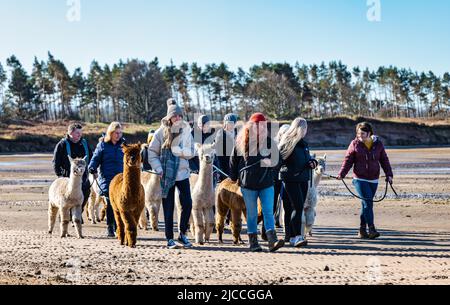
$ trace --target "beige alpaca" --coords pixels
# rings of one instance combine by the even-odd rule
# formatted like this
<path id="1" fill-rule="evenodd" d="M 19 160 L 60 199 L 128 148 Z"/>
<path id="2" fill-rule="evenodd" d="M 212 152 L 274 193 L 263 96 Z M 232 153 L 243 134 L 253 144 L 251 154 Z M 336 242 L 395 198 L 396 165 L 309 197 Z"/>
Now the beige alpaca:
<path id="1" fill-rule="evenodd" d="M 148 172 L 143 172 L 141 176 L 141 182 L 144 187 L 145 193 L 145 208 L 149 211 L 150 217 L 150 225 L 153 231 L 159 231 L 158 224 L 158 217 L 161 205 L 162 205 L 162 200 L 161 181 L 159 176 Z M 147 230 L 147 218 L 144 210 L 140 218 L 139 224 L 140 228 Z"/>
<path id="2" fill-rule="evenodd" d="M 90 184 L 92 185 L 90 195 L 88 201 L 88 207 L 86 211 L 87 217 L 89 221 L 93 224 L 100 223 L 105 219 L 106 213 L 106 201 L 104 197 L 100 195 L 101 193 L 98 183 L 94 178 L 92 174 L 90 174 L 89 177 Z"/>
<path id="3" fill-rule="evenodd" d="M 325 155 L 321 158 L 316 158 L 319 163 L 318 167 L 313 171 L 312 183 L 312 187 L 310 186 L 304 206 L 304 209 L 302 217 L 302 231 L 303 236 L 309 235 L 312 236 L 312 229 L 315 222 L 316 212 L 316 208 L 318 201 L 318 195 L 317 190 L 321 180 L 326 170 L 326 163 L 327 155 Z M 315 154 L 313 157 L 315 158 Z"/>
<path id="4" fill-rule="evenodd" d="M 69 160 L 71 165 L 70 178 L 59 178 L 53 182 L 49 190 L 49 198 L 48 221 L 49 234 L 52 234 L 58 212 L 60 212 L 61 230 L 61 238 L 68 237 L 68 227 L 70 220 L 70 211 L 72 211 L 73 222 L 75 223 L 76 230 L 78 238 L 83 238 L 81 221 L 82 215 L 82 205 L 84 198 L 82 190 L 82 178 L 86 168 L 86 159 L 72 159 L 69 155 Z"/>
<path id="5" fill-rule="evenodd" d="M 213 180 L 213 164 L 216 152 L 215 151 L 215 144 L 203 144 L 205 145 L 196 144 L 196 150 L 198 153 L 200 164 L 199 175 L 192 174 L 190 178 L 190 182 L 192 201 L 192 210 L 190 222 L 191 226 L 191 233 L 194 235 L 196 243 L 202 245 L 206 242 L 210 242 L 210 237 L 215 225 L 214 212 L 214 208 L 215 198 Z M 181 210 L 181 206 L 178 194 L 176 194 L 176 202 L 178 218 L 180 220 Z"/>

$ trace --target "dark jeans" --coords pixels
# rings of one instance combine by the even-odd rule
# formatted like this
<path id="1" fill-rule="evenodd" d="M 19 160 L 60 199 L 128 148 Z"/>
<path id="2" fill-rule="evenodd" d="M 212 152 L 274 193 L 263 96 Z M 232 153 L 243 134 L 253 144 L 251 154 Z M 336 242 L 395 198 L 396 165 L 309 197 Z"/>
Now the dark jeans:
<path id="1" fill-rule="evenodd" d="M 105 197 L 107 202 L 106 217 L 107 226 L 113 226 L 115 230 L 116 226 L 117 227 L 116 223 L 113 209 L 111 204 L 110 199 L 109 197 Z"/>
<path id="2" fill-rule="evenodd" d="M 364 181 L 357 180 L 353 180 L 353 184 L 358 193 L 361 198 L 369 199 L 371 200 L 362 200 L 362 206 L 360 220 L 361 218 L 361 226 L 362 228 L 374 226 L 373 198 L 375 197 L 378 185 L 377 183 L 371 183 Z"/>
<path id="3" fill-rule="evenodd" d="M 192 209 L 192 202 L 189 179 L 181 181 L 177 181 L 173 187 L 169 191 L 167 198 L 163 199 L 163 207 L 165 223 L 165 231 L 166 239 L 169 240 L 174 238 L 173 229 L 174 223 L 173 219 L 174 217 L 175 195 L 175 187 L 178 189 L 180 198 L 181 208 L 182 206 L 180 225 L 179 223 L 180 232 L 182 235 L 186 234 L 188 227 Z"/>
<path id="4" fill-rule="evenodd" d="M 309 182 L 292 183 L 286 182 L 284 184 L 283 201 L 283 205 L 285 212 L 285 230 L 286 238 L 291 238 L 302 235 L 301 231 L 302 223 L 302 218 L 304 206 L 309 186 Z"/>

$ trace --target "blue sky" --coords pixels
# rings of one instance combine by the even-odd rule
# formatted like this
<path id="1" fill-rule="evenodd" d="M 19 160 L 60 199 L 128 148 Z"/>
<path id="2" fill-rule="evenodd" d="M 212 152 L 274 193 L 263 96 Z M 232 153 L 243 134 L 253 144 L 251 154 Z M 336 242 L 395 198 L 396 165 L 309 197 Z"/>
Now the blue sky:
<path id="1" fill-rule="evenodd" d="M 381 0 L 381 22 L 369 22 L 366 16 L 368 8 L 366 0 L 135 0 L 81 0 L 81 22 L 67 22 L 66 15 L 69 8 L 65 0 L 0 0 L 0 60 L 4 66 L 10 54 L 16 54 L 29 72 L 34 56 L 46 60 L 47 50 L 64 61 L 71 72 L 79 65 L 86 73 L 92 59 L 111 64 L 125 58 L 138 58 L 148 60 L 159 57 L 161 64 L 168 64 L 172 58 L 176 65 L 184 61 L 202 64 L 224 61 L 232 68 L 251 66 L 263 62 L 316 63 L 340 60 L 352 67 L 357 65 L 374 69 L 381 65 L 393 65 L 420 71 L 433 71 L 439 75 L 450 70 L 450 0 Z"/>

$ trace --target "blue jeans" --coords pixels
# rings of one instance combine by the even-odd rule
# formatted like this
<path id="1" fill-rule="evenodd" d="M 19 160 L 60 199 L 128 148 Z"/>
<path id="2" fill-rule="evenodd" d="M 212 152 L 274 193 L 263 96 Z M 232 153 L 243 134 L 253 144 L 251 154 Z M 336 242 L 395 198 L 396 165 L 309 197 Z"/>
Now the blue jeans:
<path id="1" fill-rule="evenodd" d="M 361 227 L 370 226 L 368 227 L 374 226 L 373 198 L 374 198 L 378 187 L 378 183 L 371 183 L 364 181 L 357 180 L 353 180 L 353 184 L 357 191 L 360 197 L 367 199 L 372 199 L 370 200 L 362 200 L 361 219 Z"/>
<path id="2" fill-rule="evenodd" d="M 262 205 L 262 209 L 264 221 L 264 225 L 267 232 L 275 229 L 275 224 L 273 211 L 274 201 L 274 187 L 270 187 L 262 190 L 252 190 L 241 188 L 247 211 L 247 230 L 248 234 L 257 234 L 258 208 L 257 201 L 258 203 L 258 197 L 261 201 Z"/>

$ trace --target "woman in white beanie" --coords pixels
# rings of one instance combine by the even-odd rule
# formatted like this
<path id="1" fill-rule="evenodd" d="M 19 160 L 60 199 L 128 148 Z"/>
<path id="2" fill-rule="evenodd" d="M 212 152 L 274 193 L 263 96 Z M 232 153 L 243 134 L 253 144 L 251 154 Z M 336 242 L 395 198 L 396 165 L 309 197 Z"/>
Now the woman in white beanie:
<path id="1" fill-rule="evenodd" d="M 178 189 L 182 208 L 179 227 L 180 231 L 178 241 L 183 247 L 188 248 L 193 247 L 186 236 L 192 208 L 192 202 L 189 179 L 190 175 L 189 165 L 189 161 L 194 155 L 194 144 L 189 124 L 183 120 L 183 112 L 174 99 L 168 99 L 167 104 L 168 108 L 166 117 L 162 119 L 161 127 L 155 133 L 153 139 L 149 147 L 149 161 L 154 171 L 160 175 L 162 192 L 164 217 L 165 219 L 165 233 L 169 248 L 174 249 L 178 247 L 174 240 L 173 225 L 175 198 L 175 187 Z"/>

